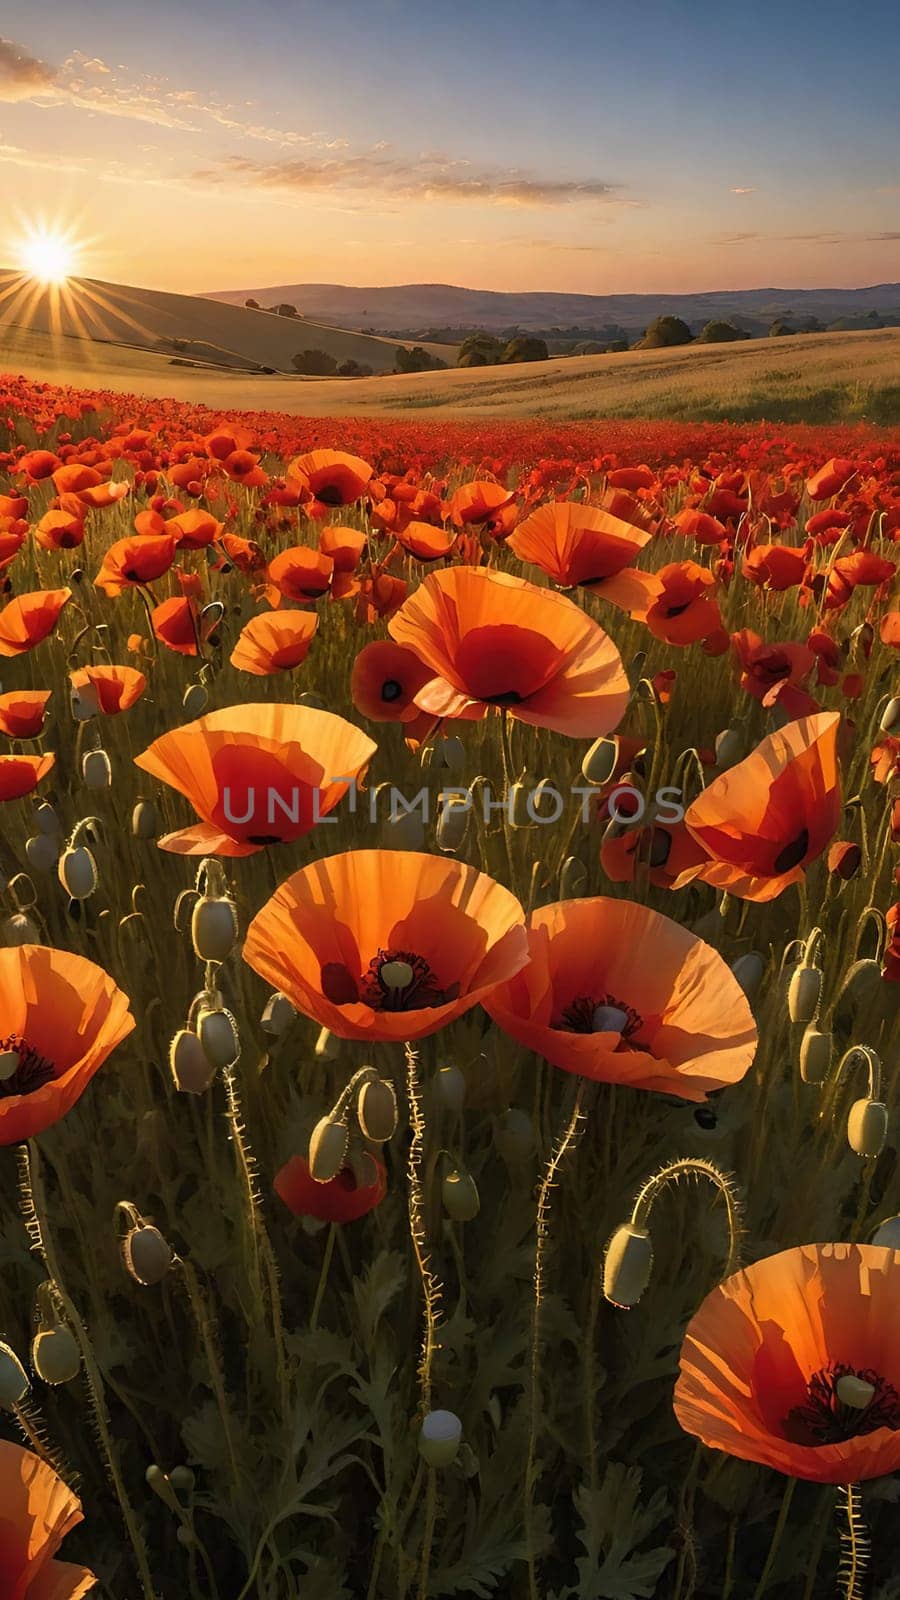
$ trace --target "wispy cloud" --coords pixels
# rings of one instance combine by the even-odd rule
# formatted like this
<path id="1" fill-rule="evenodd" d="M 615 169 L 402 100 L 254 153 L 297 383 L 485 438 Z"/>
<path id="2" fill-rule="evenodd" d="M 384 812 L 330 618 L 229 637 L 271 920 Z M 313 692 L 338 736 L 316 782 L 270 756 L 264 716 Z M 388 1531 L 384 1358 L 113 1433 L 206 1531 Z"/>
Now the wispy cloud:
<path id="1" fill-rule="evenodd" d="M 741 196 L 758 192 L 755 186 L 732 186 L 729 191 L 732 194 Z"/>
<path id="2" fill-rule="evenodd" d="M 53 92 L 55 77 L 54 70 L 41 60 L 31 55 L 22 47 L 10 40 L 0 37 L 0 100 L 9 102 L 30 99 Z"/>
<path id="3" fill-rule="evenodd" d="M 834 230 L 792 234 L 781 234 L 758 231 L 736 232 L 720 236 L 713 242 L 725 246 L 755 242 L 768 243 L 797 243 L 821 246 L 838 246 L 862 243 L 900 243 L 900 231 L 882 231 L 874 233 Z"/>
<path id="4" fill-rule="evenodd" d="M 195 179 L 217 184 L 240 183 L 289 192 L 362 191 L 391 199 L 465 201 L 519 207 L 556 207 L 582 202 L 634 204 L 622 198 L 620 184 L 600 179 L 547 178 L 517 169 L 473 166 L 470 162 L 431 152 L 412 158 L 388 157 L 381 146 L 367 152 L 328 159 L 308 157 L 265 162 L 235 154 L 217 167 L 195 171 Z"/>

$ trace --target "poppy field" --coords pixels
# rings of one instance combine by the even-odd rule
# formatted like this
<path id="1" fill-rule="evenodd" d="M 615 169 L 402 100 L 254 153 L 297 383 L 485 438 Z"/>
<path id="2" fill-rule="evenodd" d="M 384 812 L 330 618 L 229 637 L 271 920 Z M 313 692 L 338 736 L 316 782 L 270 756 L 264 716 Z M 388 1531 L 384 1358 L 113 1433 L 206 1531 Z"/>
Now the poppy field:
<path id="1" fill-rule="evenodd" d="M 0 1574 L 13 1600 L 441 1600 L 818 1600 L 898 1600 L 900 1461 L 900 434 L 869 429 L 306 419 L 200 408 L 4 379 L 0 386 Z"/>

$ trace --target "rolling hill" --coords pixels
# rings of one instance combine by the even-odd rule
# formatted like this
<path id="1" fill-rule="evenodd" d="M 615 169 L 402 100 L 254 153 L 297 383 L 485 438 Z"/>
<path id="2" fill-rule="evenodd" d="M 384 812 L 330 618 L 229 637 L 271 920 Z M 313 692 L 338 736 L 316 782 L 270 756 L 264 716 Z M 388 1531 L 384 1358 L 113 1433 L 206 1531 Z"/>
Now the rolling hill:
<path id="1" fill-rule="evenodd" d="M 515 326 L 527 330 L 619 327 L 632 336 L 640 333 L 657 315 L 672 314 L 683 318 L 695 332 L 712 319 L 736 317 L 747 330 L 763 336 L 775 319 L 814 317 L 826 324 L 840 319 L 861 317 L 874 311 L 900 322 L 900 282 L 855 289 L 796 289 L 768 288 L 688 294 L 649 294 L 593 295 L 542 292 L 512 293 L 478 290 L 440 284 L 414 284 L 380 287 L 353 287 L 333 284 L 299 283 L 265 288 L 218 291 L 205 297 L 241 307 L 248 296 L 268 305 L 283 301 L 295 304 L 307 317 L 349 328 L 391 329 L 406 332 L 430 328 L 482 329 L 497 331 Z"/>
<path id="2" fill-rule="evenodd" d="M 340 363 L 351 360 L 380 372 L 393 372 L 398 342 L 301 319 L 285 317 L 188 295 L 111 284 L 89 279 L 70 279 L 64 289 L 42 287 L 12 271 L 0 271 L 0 353 L 14 327 L 25 327 L 44 333 L 147 349 L 171 360 L 252 372 L 265 368 L 284 373 L 294 372 L 293 357 L 306 349 L 320 349 Z M 452 365 L 456 360 L 455 348 L 430 345 L 429 353 Z"/>

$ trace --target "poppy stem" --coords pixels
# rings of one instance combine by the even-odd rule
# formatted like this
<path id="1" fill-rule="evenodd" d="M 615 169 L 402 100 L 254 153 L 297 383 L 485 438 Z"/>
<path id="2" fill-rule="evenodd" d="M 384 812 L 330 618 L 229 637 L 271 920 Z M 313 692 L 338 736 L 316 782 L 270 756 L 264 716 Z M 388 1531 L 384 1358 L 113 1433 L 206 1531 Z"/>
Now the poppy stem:
<path id="1" fill-rule="evenodd" d="M 409 1227 L 424 1297 L 425 1323 L 419 1368 L 420 1408 L 422 1419 L 431 1409 L 433 1360 L 438 1347 L 437 1328 L 440 1311 L 440 1284 L 431 1271 L 425 1227 L 425 1200 L 422 1181 L 422 1167 L 425 1127 L 418 1072 L 418 1056 L 411 1043 L 406 1043 L 407 1089 L 410 1123 L 413 1135 L 407 1160 Z M 426 1510 L 420 1558 L 418 1592 L 419 1600 L 426 1600 L 437 1509 L 436 1468 L 428 1466 L 426 1476 Z"/>
<path id="2" fill-rule="evenodd" d="M 538 1191 L 536 1219 L 536 1235 L 530 1356 L 529 1401 L 529 1438 L 524 1481 L 524 1529 L 530 1600 L 539 1600 L 536 1557 L 534 1547 L 534 1516 L 533 1493 L 537 1477 L 538 1416 L 540 1403 L 542 1333 L 541 1317 L 544 1295 L 545 1261 L 549 1229 L 550 1199 L 563 1160 L 579 1141 L 587 1119 L 583 1106 L 585 1082 L 579 1078 L 570 1116 L 553 1149 Z"/>
<path id="3" fill-rule="evenodd" d="M 797 1480 L 791 1477 L 787 1479 L 778 1516 L 766 1560 L 758 1582 L 753 1594 L 752 1600 L 761 1600 L 765 1593 L 777 1560 L 783 1536 L 786 1528 L 792 1500 Z"/>
<path id="4" fill-rule="evenodd" d="M 863 1600 L 863 1579 L 867 1568 L 870 1549 L 867 1529 L 861 1513 L 861 1498 L 859 1485 L 851 1483 L 843 1486 L 844 1501 L 842 1508 L 846 1517 L 846 1525 L 842 1530 L 842 1556 L 839 1577 L 841 1588 L 841 1600 Z"/>
<path id="5" fill-rule="evenodd" d="M 337 1223 L 331 1223 L 329 1228 L 315 1296 L 310 1317 L 309 1331 L 313 1332 L 317 1328 L 319 1315 L 327 1283 L 331 1263 L 335 1246 L 337 1230 Z"/>

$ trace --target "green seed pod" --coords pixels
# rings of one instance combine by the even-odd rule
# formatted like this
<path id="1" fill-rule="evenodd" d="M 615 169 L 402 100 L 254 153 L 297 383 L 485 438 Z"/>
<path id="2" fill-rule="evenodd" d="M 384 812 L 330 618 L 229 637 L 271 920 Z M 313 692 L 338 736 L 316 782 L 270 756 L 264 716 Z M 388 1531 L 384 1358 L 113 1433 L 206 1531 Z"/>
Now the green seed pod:
<path id="1" fill-rule="evenodd" d="M 203 1051 L 211 1063 L 218 1068 L 230 1067 L 237 1059 L 240 1053 L 240 1042 L 234 1018 L 223 1008 L 200 1009 L 197 1015 L 197 1035 Z"/>
<path id="2" fill-rule="evenodd" d="M 653 1264 L 653 1246 L 647 1230 L 629 1222 L 619 1226 L 610 1239 L 604 1260 L 603 1293 L 608 1301 L 622 1308 L 630 1308 L 638 1303 L 649 1282 Z"/>
<path id="3" fill-rule="evenodd" d="M 174 1256 L 170 1246 L 160 1231 L 153 1224 L 143 1223 L 129 1231 L 123 1242 L 123 1257 L 126 1268 L 134 1280 L 144 1286 L 156 1285 L 168 1274 L 173 1262 Z"/>
<path id="4" fill-rule="evenodd" d="M 383 846 L 389 849 L 398 849 L 422 852 L 425 848 L 426 841 L 425 826 L 421 813 L 417 810 L 409 810 L 385 817 L 381 829 Z"/>
<path id="5" fill-rule="evenodd" d="M 185 714 L 190 720 L 201 716 L 208 705 L 208 692 L 202 683 L 196 682 L 189 685 L 185 691 L 182 700 L 182 708 Z"/>
<path id="6" fill-rule="evenodd" d="M 52 837 L 58 836 L 61 827 L 60 820 L 53 806 L 49 802 L 43 801 L 36 806 L 34 812 L 34 821 L 40 833 Z"/>
<path id="7" fill-rule="evenodd" d="M 318 1036 L 314 1052 L 317 1059 L 334 1060 L 339 1055 L 340 1047 L 340 1041 L 324 1026 Z"/>
<path id="8" fill-rule="evenodd" d="M 831 1032 L 821 1032 L 811 1025 L 805 1029 L 800 1048 L 800 1070 L 803 1081 L 810 1084 L 821 1084 L 828 1075 L 832 1058 L 833 1038 Z"/>
<path id="9" fill-rule="evenodd" d="M 20 1056 L 17 1050 L 5 1050 L 0 1053 L 0 1083 L 6 1082 L 13 1076 L 20 1066 Z"/>
<path id="10" fill-rule="evenodd" d="M 275 992 L 270 997 L 262 1013 L 261 1024 L 264 1031 L 274 1037 L 280 1037 L 297 1017 L 297 1012 L 287 996 L 280 992 Z"/>
<path id="11" fill-rule="evenodd" d="M 525 1160 L 534 1151 L 535 1142 L 534 1130 L 531 1118 L 523 1109 L 513 1107 L 508 1109 L 494 1124 L 493 1133 L 495 1145 L 502 1158 L 511 1165 Z"/>
<path id="12" fill-rule="evenodd" d="M 7 1343 L 0 1341 L 0 1407 L 10 1412 L 20 1405 L 29 1391 L 29 1383 L 25 1370 L 14 1351 Z"/>
<path id="13" fill-rule="evenodd" d="M 604 785 L 612 780 L 619 758 L 619 741 L 614 737 L 603 736 L 597 739 L 584 756 L 581 767 L 582 774 L 588 783 L 598 786 Z"/>
<path id="14" fill-rule="evenodd" d="M 82 762 L 82 773 L 83 779 L 88 789 L 97 791 L 107 789 L 112 786 L 112 770 L 109 756 L 105 750 L 99 749 L 87 752 L 84 756 Z"/>
<path id="15" fill-rule="evenodd" d="M 900 1216 L 895 1215 L 882 1222 L 876 1230 L 871 1241 L 873 1245 L 893 1250 L 900 1251 Z"/>
<path id="16" fill-rule="evenodd" d="M 445 852 L 452 853 L 459 849 L 464 841 L 468 827 L 470 808 L 468 800 L 453 796 L 442 804 L 437 824 L 436 841 L 439 849 Z"/>
<path id="17" fill-rule="evenodd" d="M 226 896 L 204 896 L 195 903 L 192 915 L 191 928 L 192 941 L 196 957 L 205 962 L 223 962 L 230 953 L 237 937 L 238 925 L 234 903 Z"/>
<path id="18" fill-rule="evenodd" d="M 81 1366 L 81 1356 L 76 1340 L 68 1327 L 60 1324 L 51 1328 L 43 1329 L 36 1334 L 31 1347 L 31 1363 L 35 1372 L 45 1383 L 54 1386 L 72 1381 L 79 1373 Z"/>
<path id="19" fill-rule="evenodd" d="M 886 1141 L 888 1125 L 888 1114 L 886 1105 L 867 1098 L 856 1100 L 848 1114 L 847 1135 L 851 1149 L 860 1156 L 870 1159 L 880 1155 Z"/>
<path id="20" fill-rule="evenodd" d="M 465 1222 L 473 1220 L 478 1214 L 480 1207 L 480 1200 L 476 1184 L 468 1173 L 460 1169 L 453 1169 L 444 1175 L 441 1188 L 442 1204 L 447 1215 L 454 1221 Z"/>
<path id="21" fill-rule="evenodd" d="M 575 856 L 569 856 L 564 860 L 560 873 L 559 887 L 561 899 L 577 898 L 584 894 L 588 886 L 588 871 L 582 862 Z"/>
<path id="22" fill-rule="evenodd" d="M 406 989 L 412 984 L 415 974 L 412 966 L 404 960 L 393 960 L 382 965 L 379 972 L 380 981 L 389 989 L 393 991 L 398 991 Z"/>
<path id="23" fill-rule="evenodd" d="M 766 964 L 764 959 L 758 952 L 750 951 L 737 958 L 732 965 L 733 974 L 748 1000 L 753 1000 L 758 992 L 765 973 Z"/>
<path id="24" fill-rule="evenodd" d="M 327 1115 L 317 1123 L 311 1134 L 308 1155 L 310 1174 L 315 1181 L 324 1183 L 332 1180 L 346 1163 L 349 1140 L 349 1131 L 346 1123 L 333 1121 Z"/>
<path id="25" fill-rule="evenodd" d="M 204 1093 L 211 1085 L 216 1075 L 216 1067 L 206 1053 L 199 1038 L 194 1032 L 184 1029 L 176 1033 L 170 1045 L 169 1063 L 176 1088 L 182 1092 L 197 1094 Z"/>
<path id="26" fill-rule="evenodd" d="M 131 825 L 132 835 L 136 838 L 147 840 L 154 839 L 158 832 L 158 821 L 156 807 L 152 801 L 144 800 L 139 800 L 133 809 Z"/>
<path id="27" fill-rule="evenodd" d="M 374 1143 L 382 1144 L 391 1139 L 397 1127 L 398 1113 L 396 1096 L 391 1082 L 378 1078 L 366 1081 L 361 1087 L 357 1101 L 357 1115 L 360 1126 L 365 1136 Z"/>
<path id="28" fill-rule="evenodd" d="M 718 734 L 715 740 L 715 763 L 718 770 L 723 771 L 733 766 L 741 759 L 743 752 L 743 742 L 739 734 L 731 728 L 727 728 Z"/>
<path id="29" fill-rule="evenodd" d="M 846 1374 L 837 1380 L 835 1387 L 836 1394 L 841 1403 L 853 1409 L 864 1410 L 869 1406 L 876 1392 L 873 1384 L 855 1374 Z"/>
<path id="30" fill-rule="evenodd" d="M 58 876 L 60 882 L 72 899 L 81 900 L 88 898 L 97 888 L 97 872 L 95 860 L 90 850 L 85 846 L 78 845 L 65 851 L 60 858 L 58 866 Z"/>
<path id="31" fill-rule="evenodd" d="M 59 855 L 59 850 L 57 838 L 50 834 L 39 832 L 26 839 L 25 850 L 29 866 L 37 872 L 49 872 L 56 866 Z"/>
<path id="32" fill-rule="evenodd" d="M 40 943 L 40 935 L 38 927 L 34 921 L 27 913 L 20 912 L 12 915 L 3 924 L 4 941 L 9 946 L 19 946 Z"/>
<path id="33" fill-rule="evenodd" d="M 462 1423 L 454 1413 L 444 1410 L 437 1410 L 428 1413 L 423 1420 L 419 1434 L 418 1445 L 419 1453 L 428 1465 L 436 1468 L 448 1466 L 457 1456 L 462 1436 Z"/>
<path id="34" fill-rule="evenodd" d="M 446 1109 L 456 1113 L 461 1112 L 465 1102 L 467 1085 L 465 1076 L 459 1067 L 453 1063 L 440 1067 L 434 1078 L 435 1093 L 441 1105 Z"/>
<path id="35" fill-rule="evenodd" d="M 169 1480 L 173 1488 L 185 1495 L 190 1495 L 195 1487 L 196 1477 L 192 1469 L 185 1465 L 174 1467 L 169 1474 Z"/>
<path id="36" fill-rule="evenodd" d="M 810 1023 L 815 1019 L 820 1001 L 822 989 L 822 974 L 819 968 L 803 964 L 797 967 L 791 976 L 788 992 L 788 1009 L 791 1022 Z"/>
<path id="37" fill-rule="evenodd" d="M 890 734 L 900 729 L 900 698 L 892 697 L 884 709 L 880 721 L 880 728 L 882 732 Z"/>

